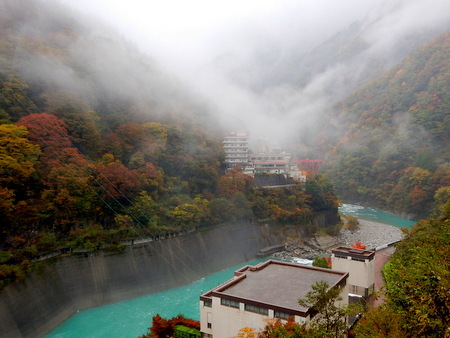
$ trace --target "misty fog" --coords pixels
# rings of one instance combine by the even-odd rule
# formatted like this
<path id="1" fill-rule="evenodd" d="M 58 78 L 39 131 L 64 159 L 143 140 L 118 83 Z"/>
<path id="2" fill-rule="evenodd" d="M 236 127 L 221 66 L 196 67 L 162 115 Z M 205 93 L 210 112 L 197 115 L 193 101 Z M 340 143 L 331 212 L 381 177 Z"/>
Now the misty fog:
<path id="1" fill-rule="evenodd" d="M 185 2 L 176 0 L 161 2 L 105 0 L 90 1 L 86 0 L 72 1 L 64 0 L 65 4 L 72 8 L 74 14 L 92 22 L 101 22 L 114 28 L 120 36 L 134 43 L 139 51 L 154 59 L 162 71 L 179 80 L 194 93 L 208 102 L 226 129 L 246 128 L 254 138 L 271 137 L 284 144 L 301 143 L 302 135 L 309 135 L 319 127 L 321 114 L 360 85 L 379 75 L 433 36 L 450 28 L 450 3 L 446 0 L 393 0 L 375 1 L 345 0 L 255 1 L 237 2 L 195 1 Z"/>

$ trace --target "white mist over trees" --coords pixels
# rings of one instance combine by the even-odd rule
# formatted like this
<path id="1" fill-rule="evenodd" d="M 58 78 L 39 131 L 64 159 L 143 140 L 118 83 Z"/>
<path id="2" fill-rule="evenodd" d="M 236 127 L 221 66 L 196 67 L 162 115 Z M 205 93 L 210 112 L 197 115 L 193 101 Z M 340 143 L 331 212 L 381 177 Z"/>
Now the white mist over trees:
<path id="1" fill-rule="evenodd" d="M 267 138 L 293 154 L 294 158 L 326 158 L 328 176 L 337 180 L 358 201 L 383 197 L 383 205 L 404 195 L 405 186 L 417 205 L 424 195 L 430 204 L 436 189 L 447 185 L 442 182 L 427 190 L 409 182 L 417 176 L 410 169 L 407 181 L 391 197 L 378 193 L 392 190 L 411 165 L 430 171 L 448 162 L 445 145 L 435 144 L 432 134 L 446 132 L 446 44 L 438 41 L 441 47 L 428 50 L 404 63 L 413 50 L 450 28 L 449 5 L 443 1 L 321 1 L 246 2 L 243 6 L 233 2 L 216 4 L 199 2 L 185 3 L 169 2 L 161 7 L 143 2 L 74 2 L 51 0 L 30 0 L 23 2 L 4 0 L 0 5 L 0 16 L 5 34 L 1 37 L 5 56 L 0 57 L 2 69 L 16 70 L 23 77 L 24 83 L 5 75 L 4 102 L 8 101 L 17 86 L 23 91 L 28 85 L 32 100 L 21 95 L 29 113 L 39 109 L 65 119 L 78 147 L 95 158 L 98 147 L 88 147 L 99 142 L 99 131 L 92 133 L 101 118 L 105 126 L 101 132 L 107 133 L 134 119 L 138 123 L 153 121 L 201 127 L 217 144 L 214 149 L 201 149 L 203 153 L 220 154 L 220 138 L 230 129 L 248 129 L 252 140 Z M 387 180 L 388 189 L 380 189 L 373 179 L 375 167 L 383 179 L 387 170 L 394 167 L 398 172 Z M 3 110 L 10 112 L 12 123 L 21 118 L 16 112 L 25 109 L 16 104 Z M 192 133 L 183 132 L 184 149 L 192 153 Z M 84 131 L 79 128 L 81 119 L 90 123 Z M 139 163 L 142 153 L 135 153 L 132 163 Z M 364 189 L 360 188 L 368 182 L 374 185 Z M 372 86 L 358 89 L 372 80 Z M 127 164 L 133 154 L 125 154 Z M 347 156 L 358 163 L 342 160 Z M 439 96 L 439 102 L 429 101 Z M 428 213 L 427 206 L 420 209 Z"/>
<path id="2" fill-rule="evenodd" d="M 427 40 L 450 27 L 450 3 L 444 0 L 346 1 L 331 0 L 218 2 L 204 1 L 167 1 L 163 2 L 127 1 L 105 1 L 67 1 L 70 6 L 112 25 L 125 37 L 135 42 L 140 50 L 151 55 L 162 67 L 182 80 L 195 92 L 209 101 L 224 124 L 230 128 L 246 126 L 255 138 L 266 136 L 275 137 L 288 144 L 308 142 L 300 136 L 318 127 L 318 117 L 334 103 L 368 80 L 379 75 Z"/>

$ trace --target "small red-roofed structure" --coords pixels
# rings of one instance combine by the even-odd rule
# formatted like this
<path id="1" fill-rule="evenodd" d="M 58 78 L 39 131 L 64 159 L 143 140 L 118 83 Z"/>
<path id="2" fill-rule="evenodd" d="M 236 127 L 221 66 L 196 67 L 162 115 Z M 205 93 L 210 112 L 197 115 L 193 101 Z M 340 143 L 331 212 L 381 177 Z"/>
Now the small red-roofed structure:
<path id="1" fill-rule="evenodd" d="M 353 244 L 352 248 L 359 249 L 364 249 L 362 250 L 366 249 L 366 246 L 361 243 L 362 242 L 356 241 L 354 245 Z"/>

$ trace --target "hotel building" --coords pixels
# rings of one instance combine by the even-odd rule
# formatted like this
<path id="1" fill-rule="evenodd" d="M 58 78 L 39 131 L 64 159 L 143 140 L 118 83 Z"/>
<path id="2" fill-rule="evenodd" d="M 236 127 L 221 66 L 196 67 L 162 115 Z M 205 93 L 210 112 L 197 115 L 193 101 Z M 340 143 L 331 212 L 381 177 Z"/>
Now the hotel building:
<path id="1" fill-rule="evenodd" d="M 225 155 L 225 159 L 224 161 L 228 169 L 237 166 L 244 167 L 249 163 L 249 159 L 248 136 L 246 132 L 242 131 L 238 131 L 236 132 L 232 132 L 227 136 L 223 138 L 222 142 Z"/>

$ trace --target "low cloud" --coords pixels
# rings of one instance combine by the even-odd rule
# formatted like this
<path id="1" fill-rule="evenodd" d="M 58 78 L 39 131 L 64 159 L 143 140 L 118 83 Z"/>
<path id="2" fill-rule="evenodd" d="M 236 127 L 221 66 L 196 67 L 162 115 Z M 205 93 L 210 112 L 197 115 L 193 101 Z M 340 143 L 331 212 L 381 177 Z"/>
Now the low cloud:
<path id="1" fill-rule="evenodd" d="M 250 1 L 244 5 L 234 0 L 216 7 L 210 2 L 201 1 L 185 2 L 171 1 L 161 7 L 141 1 L 94 1 L 80 0 L 75 3 L 66 1 L 74 8 L 90 15 L 96 15 L 109 24 L 115 26 L 124 37 L 135 42 L 140 50 L 152 56 L 163 69 L 179 79 L 197 95 L 208 100 L 225 128 L 247 128 L 255 138 L 266 136 L 276 138 L 285 143 L 316 127 L 318 120 L 331 105 L 371 78 L 379 75 L 431 37 L 450 28 L 450 3 L 446 0 L 370 0 L 366 1 L 354 0 Z"/>

